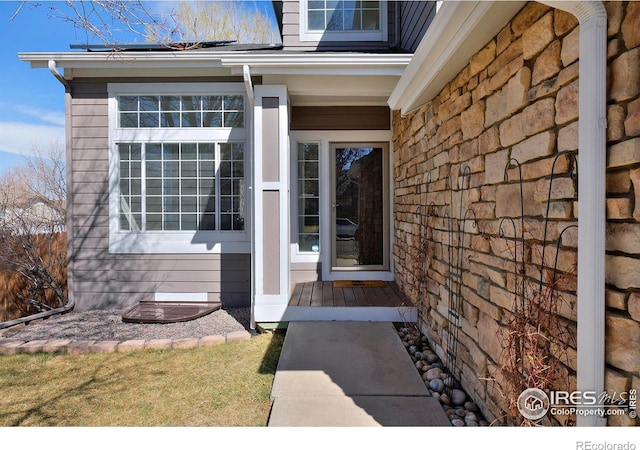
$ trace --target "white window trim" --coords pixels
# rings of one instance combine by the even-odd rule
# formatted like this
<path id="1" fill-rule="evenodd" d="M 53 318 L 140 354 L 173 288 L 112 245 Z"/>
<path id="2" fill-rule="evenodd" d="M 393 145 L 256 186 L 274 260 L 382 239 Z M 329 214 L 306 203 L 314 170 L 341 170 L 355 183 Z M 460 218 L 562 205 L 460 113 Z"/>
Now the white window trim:
<path id="1" fill-rule="evenodd" d="M 294 186 L 297 182 L 297 149 L 298 143 L 319 143 L 320 179 L 320 253 L 313 253 L 299 252 L 297 242 L 290 244 L 290 257 L 292 263 L 321 263 L 322 269 L 322 279 L 326 281 L 341 280 L 375 280 L 394 281 L 394 263 L 391 246 L 393 242 L 394 231 L 393 208 L 394 189 L 392 181 L 393 155 L 392 135 L 391 131 L 344 131 L 340 130 L 328 131 L 290 131 L 291 162 L 291 185 L 290 232 L 292 238 L 297 236 L 298 227 L 297 223 L 298 217 L 297 190 Z M 331 207 L 330 152 L 332 142 L 389 142 L 389 165 L 388 169 L 389 185 L 389 239 L 390 245 L 389 252 L 389 270 L 353 271 L 331 271 Z"/>
<path id="2" fill-rule="evenodd" d="M 235 93 L 246 97 L 243 83 L 212 83 L 109 83 L 107 87 L 108 94 L 109 148 L 109 252 L 126 254 L 155 253 L 177 253 L 188 254 L 211 253 L 251 253 L 250 240 L 252 201 L 248 188 L 245 201 L 245 230 L 238 231 L 119 231 L 119 186 L 118 182 L 119 174 L 117 143 L 158 141 L 167 142 L 245 142 L 245 177 L 247 186 L 250 186 L 249 168 L 250 156 L 252 149 L 250 139 L 252 111 L 245 99 L 245 129 L 219 128 L 118 128 L 117 95 L 195 95 Z"/>
<path id="3" fill-rule="evenodd" d="M 342 41 L 375 41 L 383 42 L 388 40 L 388 24 L 387 1 L 380 1 L 380 30 L 364 31 L 357 30 L 349 31 L 332 31 L 320 30 L 314 31 L 308 30 L 308 0 L 299 0 L 299 16 L 300 20 L 299 31 L 299 38 L 301 42 L 310 42 L 329 41 L 333 42 Z"/>
<path id="4" fill-rule="evenodd" d="M 297 263 L 315 263 L 320 262 L 320 256 L 323 250 L 323 225 L 322 220 L 324 212 L 323 208 L 325 185 L 328 179 L 328 175 L 327 171 L 328 167 L 328 153 L 325 148 L 325 143 L 318 139 L 306 139 L 303 137 L 296 138 L 298 133 L 291 132 L 292 136 L 291 143 L 291 180 L 290 191 L 291 205 L 290 212 L 291 216 L 290 223 L 290 228 L 291 236 L 297 241 L 291 243 L 291 261 Z M 320 252 L 310 252 L 300 251 L 298 242 L 299 230 L 298 181 L 298 144 L 318 144 L 319 184 L 319 200 L 320 204 L 319 213 L 320 223 L 319 228 L 320 248 Z"/>

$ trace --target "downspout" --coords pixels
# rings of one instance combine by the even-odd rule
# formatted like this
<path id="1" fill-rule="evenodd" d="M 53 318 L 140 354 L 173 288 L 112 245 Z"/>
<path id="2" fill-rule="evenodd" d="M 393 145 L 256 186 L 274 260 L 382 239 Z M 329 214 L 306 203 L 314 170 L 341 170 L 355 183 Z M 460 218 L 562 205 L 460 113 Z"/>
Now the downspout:
<path id="1" fill-rule="evenodd" d="M 0 329 L 4 329 L 21 324 L 30 322 L 35 320 L 47 318 L 54 315 L 66 313 L 70 311 L 76 306 L 72 296 L 68 294 L 67 304 L 61 307 L 12 320 L 3 322 L 0 322 Z M 65 95 L 71 92 L 71 87 L 69 83 L 59 72 L 55 60 L 48 60 L 48 68 L 55 78 L 62 83 L 65 88 Z M 69 225 L 71 222 L 69 219 L 69 212 L 67 212 L 67 250 L 69 255 L 69 246 L 72 239 L 69 238 Z M 70 168 L 67 164 L 67 185 L 70 186 Z M 69 201 L 67 203 L 67 211 L 70 211 Z M 68 293 L 72 290 L 68 288 Z M 65 131 L 69 134 L 69 130 Z"/>
<path id="2" fill-rule="evenodd" d="M 251 78 L 250 67 L 246 63 L 243 67 L 243 78 L 248 99 L 251 107 L 254 108 L 254 92 Z"/>
<path id="3" fill-rule="evenodd" d="M 243 67 L 243 78 L 248 100 L 250 104 L 252 113 L 251 115 L 250 134 L 250 155 L 249 162 L 250 180 L 253 180 L 254 162 L 254 152 L 255 148 L 254 141 L 254 132 L 253 119 L 255 99 L 253 86 L 251 78 L 250 66 L 246 64 Z M 251 250 L 250 261 L 251 272 L 250 289 L 250 331 L 253 335 L 256 329 L 255 316 L 255 263 L 254 259 L 255 251 L 255 241 L 253 231 L 250 234 L 251 243 L 250 246 Z M 252 222 L 255 215 L 253 206 L 255 201 L 253 197 L 254 193 L 253 186 L 250 184 L 248 188 L 251 200 Z M 252 224 L 251 228 L 255 227 Z"/>
<path id="4" fill-rule="evenodd" d="M 604 392 L 605 353 L 605 292 L 606 160 L 606 49 L 607 15 L 606 10 L 601 1 L 543 1 L 548 5 L 573 14 L 578 20 L 580 25 L 579 82 L 579 161 L 578 202 L 581 207 L 579 213 L 578 244 L 577 366 L 577 391 L 582 392 L 590 391 L 599 394 Z M 577 426 L 606 426 L 606 417 L 578 414 Z"/>
<path id="5" fill-rule="evenodd" d="M 70 92 L 71 91 L 71 87 L 67 80 L 63 77 L 57 69 L 57 65 L 55 60 L 49 60 L 48 63 L 48 67 L 50 71 L 55 78 L 62 83 L 66 90 L 66 91 Z"/>

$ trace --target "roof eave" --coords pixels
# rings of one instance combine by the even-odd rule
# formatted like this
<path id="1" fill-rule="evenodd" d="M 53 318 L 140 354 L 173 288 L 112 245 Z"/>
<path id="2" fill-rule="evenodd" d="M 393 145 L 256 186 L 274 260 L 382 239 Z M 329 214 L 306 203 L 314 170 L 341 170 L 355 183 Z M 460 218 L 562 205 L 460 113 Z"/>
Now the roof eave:
<path id="1" fill-rule="evenodd" d="M 243 65 L 249 65 L 254 75 L 271 74 L 301 74 L 342 73 L 401 76 L 411 59 L 411 54 L 371 54 L 349 53 L 281 53 L 194 51 L 164 52 L 88 53 L 69 52 L 49 53 L 19 53 L 19 58 L 23 61 L 28 62 L 32 68 L 48 68 L 48 61 L 54 60 L 58 67 L 65 69 L 102 69 L 135 67 L 140 68 L 198 68 L 227 67 L 241 74 Z"/>
<path id="2" fill-rule="evenodd" d="M 468 1 L 464 2 L 444 2 L 422 40 L 412 59 L 391 95 L 388 102 L 391 109 L 398 110 L 404 115 L 433 99 L 449 81 L 468 64 L 472 56 L 484 47 L 524 5 L 525 1 L 494 2 L 478 1 Z"/>

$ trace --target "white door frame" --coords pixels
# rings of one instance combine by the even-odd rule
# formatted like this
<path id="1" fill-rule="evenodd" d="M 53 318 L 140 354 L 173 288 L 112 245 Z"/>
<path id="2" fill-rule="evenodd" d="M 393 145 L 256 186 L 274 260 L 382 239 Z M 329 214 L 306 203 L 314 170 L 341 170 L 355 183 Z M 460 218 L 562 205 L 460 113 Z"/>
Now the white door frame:
<path id="1" fill-rule="evenodd" d="M 320 262 L 322 267 L 322 277 L 323 281 L 346 280 L 378 280 L 391 281 L 395 280 L 391 244 L 393 240 L 394 227 L 393 212 L 393 194 L 392 159 L 393 149 L 391 140 L 392 134 L 390 130 L 370 131 L 326 131 L 290 131 L 290 140 L 292 160 L 292 190 L 290 198 L 291 204 L 291 262 Z M 388 172 L 389 189 L 388 198 L 389 270 L 371 270 L 331 271 L 331 248 L 331 186 L 332 182 L 330 166 L 331 162 L 331 146 L 333 142 L 342 144 L 354 142 L 354 144 L 383 142 L 388 143 L 389 149 Z M 293 186 L 297 186 L 297 157 L 297 145 L 302 142 L 311 142 L 319 144 L 320 175 L 320 253 L 299 253 L 297 245 L 297 190 Z"/>

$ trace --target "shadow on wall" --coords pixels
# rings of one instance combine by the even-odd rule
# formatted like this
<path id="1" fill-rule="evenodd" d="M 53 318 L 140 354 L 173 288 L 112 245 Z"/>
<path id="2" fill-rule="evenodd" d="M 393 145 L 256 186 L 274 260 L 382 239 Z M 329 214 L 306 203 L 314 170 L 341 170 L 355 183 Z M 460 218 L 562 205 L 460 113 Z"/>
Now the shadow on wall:
<path id="1" fill-rule="evenodd" d="M 75 296 L 76 310 L 107 309 L 128 309 L 141 301 L 154 300 L 156 292 L 168 293 L 207 292 L 209 301 L 222 301 L 224 307 L 250 306 L 250 254 L 176 254 L 146 253 L 143 248 L 131 248 L 129 253 L 109 253 L 109 198 L 106 180 L 98 186 L 89 188 L 100 194 L 91 195 L 91 204 L 82 202 L 84 195 L 81 191 L 76 193 L 77 200 L 74 205 L 73 227 L 74 235 L 69 259 L 70 279 Z M 194 239 L 199 235 L 196 231 Z"/>

